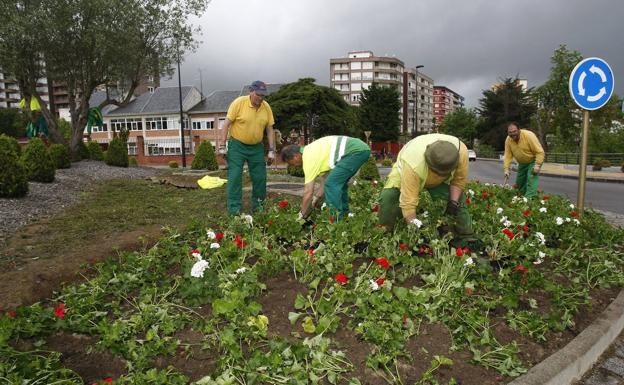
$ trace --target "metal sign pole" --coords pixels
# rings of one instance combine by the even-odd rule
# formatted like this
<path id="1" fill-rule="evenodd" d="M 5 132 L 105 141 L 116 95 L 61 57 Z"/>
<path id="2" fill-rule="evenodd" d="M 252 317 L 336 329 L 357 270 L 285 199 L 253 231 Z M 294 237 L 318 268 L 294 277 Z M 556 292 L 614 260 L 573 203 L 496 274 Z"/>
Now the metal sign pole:
<path id="1" fill-rule="evenodd" d="M 581 156 L 579 170 L 579 179 L 577 199 L 577 204 L 579 216 L 583 216 L 585 195 L 586 179 L 587 155 L 588 140 L 589 122 L 589 110 L 584 110 L 582 139 L 581 150 Z"/>

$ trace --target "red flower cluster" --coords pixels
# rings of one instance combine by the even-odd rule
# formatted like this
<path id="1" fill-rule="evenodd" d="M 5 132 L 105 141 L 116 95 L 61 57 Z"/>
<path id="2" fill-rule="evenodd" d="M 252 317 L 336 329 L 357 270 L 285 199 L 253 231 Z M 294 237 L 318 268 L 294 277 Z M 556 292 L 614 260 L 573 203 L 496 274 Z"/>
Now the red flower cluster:
<path id="1" fill-rule="evenodd" d="M 463 255 L 463 251 L 462 248 L 456 248 L 456 255 L 457 257 L 461 257 Z"/>
<path id="2" fill-rule="evenodd" d="M 385 278 L 384 277 L 380 277 L 374 282 L 376 282 L 378 286 L 382 286 L 384 284 L 385 280 Z"/>
<path id="3" fill-rule="evenodd" d="M 467 197 L 466 200 L 466 204 L 469 205 L 471 204 L 471 200 L 470 197 Z"/>
<path id="4" fill-rule="evenodd" d="M 524 267 L 520 262 L 513 270 L 519 272 L 524 275 L 525 274 L 528 272 L 528 268 Z"/>
<path id="5" fill-rule="evenodd" d="M 528 209 L 526 210 L 522 213 L 524 217 L 529 217 L 531 213 L 532 212 Z"/>
<path id="6" fill-rule="evenodd" d="M 238 233 L 235 238 L 234 242 L 237 246 L 237 247 L 241 249 L 247 246 L 247 241 L 246 243 Z"/>
<path id="7" fill-rule="evenodd" d="M 409 248 L 407 244 L 405 243 L 401 243 L 400 242 L 399 247 L 401 251 L 405 251 Z"/>
<path id="8" fill-rule="evenodd" d="M 55 308 L 54 315 L 59 318 L 64 318 L 66 312 L 64 303 L 58 303 Z"/>
<path id="9" fill-rule="evenodd" d="M 194 249 L 190 251 L 189 254 L 189 255 L 193 256 L 192 255 L 196 253 L 198 254 L 202 254 L 201 253 L 198 249 Z"/>
<path id="10" fill-rule="evenodd" d="M 342 285 L 345 285 L 348 281 L 349 280 L 345 274 L 340 273 L 335 276 L 336 281 Z"/>
<path id="11" fill-rule="evenodd" d="M 309 256 L 314 256 L 315 252 L 315 250 L 313 249 L 309 249 L 308 252 Z"/>
<path id="12" fill-rule="evenodd" d="M 426 248 L 424 247 L 420 247 L 419 250 L 419 254 L 422 255 L 426 253 L 432 255 L 433 253 L 431 247 L 427 246 Z"/>
<path id="13" fill-rule="evenodd" d="M 550 197 L 545 195 L 544 197 L 543 195 L 543 200 L 546 201 L 547 201 L 551 198 Z"/>
<path id="14" fill-rule="evenodd" d="M 570 215 L 571 217 L 578 218 L 579 216 L 578 212 L 574 211 L 572 211 Z"/>
<path id="15" fill-rule="evenodd" d="M 380 207 L 378 206 L 380 205 L 376 205 L 370 210 L 373 212 L 379 212 Z"/>
<path id="16" fill-rule="evenodd" d="M 218 242 L 219 242 L 224 238 L 224 234 L 220 232 L 217 232 L 215 235 L 215 237 L 217 241 Z"/>
<path id="17" fill-rule="evenodd" d="M 270 218 L 267 222 L 267 226 L 271 226 L 273 223 L 273 222 Z"/>
<path id="18" fill-rule="evenodd" d="M 113 384 L 113 379 L 111 378 L 106 378 L 102 380 L 97 382 L 98 383 L 93 383 L 92 385 L 109 384 Z"/>
<path id="19" fill-rule="evenodd" d="M 515 235 L 510 229 L 506 228 L 503 231 L 504 234 L 507 235 L 510 240 L 514 239 Z"/>
<path id="20" fill-rule="evenodd" d="M 6 312 L 6 315 L 10 318 L 16 318 L 17 314 L 18 313 L 14 310 L 10 310 Z"/>
<path id="21" fill-rule="evenodd" d="M 283 209 L 287 208 L 289 204 L 288 200 L 282 200 L 277 203 L 278 206 Z"/>
<path id="22" fill-rule="evenodd" d="M 483 200 L 488 199 L 489 195 L 487 191 L 482 191 L 481 196 Z"/>
<path id="23" fill-rule="evenodd" d="M 389 261 L 385 258 L 376 258 L 375 261 L 375 263 L 379 265 L 383 268 L 385 269 L 389 269 L 390 265 Z"/>

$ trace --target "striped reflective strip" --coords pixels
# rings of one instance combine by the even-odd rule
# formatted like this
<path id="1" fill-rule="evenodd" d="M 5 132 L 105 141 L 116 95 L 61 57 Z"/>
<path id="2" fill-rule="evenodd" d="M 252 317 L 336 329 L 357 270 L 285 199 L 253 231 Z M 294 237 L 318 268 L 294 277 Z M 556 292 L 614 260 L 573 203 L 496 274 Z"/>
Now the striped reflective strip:
<path id="1" fill-rule="evenodd" d="M 334 168 L 336 163 L 343 157 L 346 149 L 347 140 L 348 138 L 344 136 L 336 136 L 332 142 L 330 149 L 329 167 L 332 169 Z"/>

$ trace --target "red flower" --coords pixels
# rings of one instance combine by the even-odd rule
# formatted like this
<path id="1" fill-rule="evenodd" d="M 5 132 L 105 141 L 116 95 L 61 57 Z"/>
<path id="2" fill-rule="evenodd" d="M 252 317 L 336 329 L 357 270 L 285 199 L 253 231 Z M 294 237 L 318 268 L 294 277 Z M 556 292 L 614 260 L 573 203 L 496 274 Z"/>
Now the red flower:
<path id="1" fill-rule="evenodd" d="M 456 255 L 457 257 L 461 257 L 463 255 L 463 251 L 462 248 L 456 248 Z"/>
<path id="2" fill-rule="evenodd" d="M 113 384 L 113 379 L 111 378 L 107 378 L 102 380 L 97 382 L 98 383 L 94 383 L 91 385 L 97 385 L 101 383 L 108 384 Z"/>
<path id="3" fill-rule="evenodd" d="M 578 218 L 579 215 L 578 212 L 574 211 L 572 211 L 570 215 L 572 217 Z"/>
<path id="4" fill-rule="evenodd" d="M 525 267 L 520 263 L 512 270 L 515 271 L 522 273 L 523 275 L 527 273 L 528 272 L 528 268 Z"/>
<path id="5" fill-rule="evenodd" d="M 273 222 L 270 218 L 267 222 L 267 225 L 270 226 L 274 223 Z"/>
<path id="6" fill-rule="evenodd" d="M 331 216 L 329 217 L 329 221 L 332 225 L 335 221 L 335 220 L 334 216 Z"/>
<path id="7" fill-rule="evenodd" d="M 471 204 L 471 200 L 470 197 L 467 197 L 466 200 L 466 204 L 470 205 Z"/>
<path id="8" fill-rule="evenodd" d="M 465 295 L 470 296 L 473 294 L 473 289 L 469 287 L 465 287 L 464 290 Z"/>
<path id="9" fill-rule="evenodd" d="M 550 197 L 545 195 L 543 198 L 544 201 L 548 201 L 550 198 Z"/>
<path id="10" fill-rule="evenodd" d="M 244 240 L 243 240 L 239 234 L 237 234 L 235 238 L 234 242 L 237 246 L 237 247 L 241 249 L 248 245 L 247 244 Z"/>
<path id="11" fill-rule="evenodd" d="M 399 247 L 401 251 L 406 251 L 408 249 L 408 245 L 404 243 L 400 243 Z"/>
<path id="12" fill-rule="evenodd" d="M 481 195 L 483 200 L 488 199 L 489 196 L 487 191 L 482 191 Z"/>
<path id="13" fill-rule="evenodd" d="M 425 251 L 423 247 L 420 247 L 419 250 L 419 254 L 424 254 Z"/>
<path id="14" fill-rule="evenodd" d="M 375 205 L 371 210 L 373 211 L 371 212 L 379 212 L 379 205 Z"/>
<path id="15" fill-rule="evenodd" d="M 531 211 L 527 209 L 528 210 L 526 210 L 522 213 L 524 217 L 529 217 L 531 213 Z"/>
<path id="16" fill-rule="evenodd" d="M 466 255 L 470 253 L 470 251 L 469 247 L 466 246 L 465 248 L 464 246 L 463 253 Z"/>
<path id="17" fill-rule="evenodd" d="M 384 284 L 385 280 L 385 278 L 384 277 L 380 277 L 374 282 L 376 282 L 378 286 L 382 286 Z"/>
<path id="18" fill-rule="evenodd" d="M 510 229 L 506 228 L 503 231 L 504 234 L 507 235 L 510 240 L 512 240 L 515 236 L 515 235 Z"/>
<path id="19" fill-rule="evenodd" d="M 190 255 L 197 254 L 201 254 L 201 253 L 198 249 L 194 249 L 190 251 L 189 254 Z"/>
<path id="20" fill-rule="evenodd" d="M 491 207 L 492 206 L 488 203 L 486 206 L 487 209 L 490 209 Z"/>
<path id="21" fill-rule="evenodd" d="M 382 268 L 387 269 L 391 266 L 390 265 L 389 261 L 385 258 L 376 258 L 375 261 L 375 263 L 381 266 Z"/>
<path id="22" fill-rule="evenodd" d="M 215 234 L 217 242 L 219 242 L 224 238 L 224 234 L 220 232 L 218 232 Z"/>
<path id="23" fill-rule="evenodd" d="M 54 315 L 59 318 L 64 318 L 66 312 L 64 303 L 58 303 L 55 308 Z"/>
<path id="24" fill-rule="evenodd" d="M 277 203 L 279 207 L 283 209 L 287 208 L 289 204 L 288 200 L 282 200 Z"/>
<path id="25" fill-rule="evenodd" d="M 309 255 L 312 256 L 314 255 L 315 251 L 314 249 L 309 249 L 308 252 Z"/>
<path id="26" fill-rule="evenodd" d="M 10 310 L 6 312 L 6 315 L 11 318 L 16 318 L 17 314 L 15 310 Z"/>
<path id="27" fill-rule="evenodd" d="M 340 273 L 335 276 L 336 281 L 338 281 L 341 285 L 345 285 L 348 281 L 349 280 L 346 275 Z"/>
<path id="28" fill-rule="evenodd" d="M 528 225 L 524 225 L 522 229 L 524 232 L 529 232 L 529 227 Z"/>

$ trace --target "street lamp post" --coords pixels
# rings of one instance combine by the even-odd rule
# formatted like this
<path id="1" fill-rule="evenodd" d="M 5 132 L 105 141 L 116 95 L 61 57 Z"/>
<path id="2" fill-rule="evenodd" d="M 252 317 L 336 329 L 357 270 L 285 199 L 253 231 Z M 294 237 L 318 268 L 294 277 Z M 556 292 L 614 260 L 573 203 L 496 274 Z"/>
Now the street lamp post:
<path id="1" fill-rule="evenodd" d="M 186 154 L 185 145 L 184 130 L 184 126 L 182 98 L 181 84 L 180 61 L 179 39 L 177 39 L 176 47 L 177 51 L 177 63 L 178 77 L 179 99 L 180 121 L 181 144 L 182 160 L 182 167 L 186 169 Z"/>
<path id="2" fill-rule="evenodd" d="M 413 127 L 414 125 L 413 131 L 413 135 L 416 135 L 417 131 L 418 108 L 418 69 L 424 67 L 424 65 L 418 65 L 414 68 L 415 70 L 415 98 L 414 103 L 413 120 L 414 118 Z"/>

